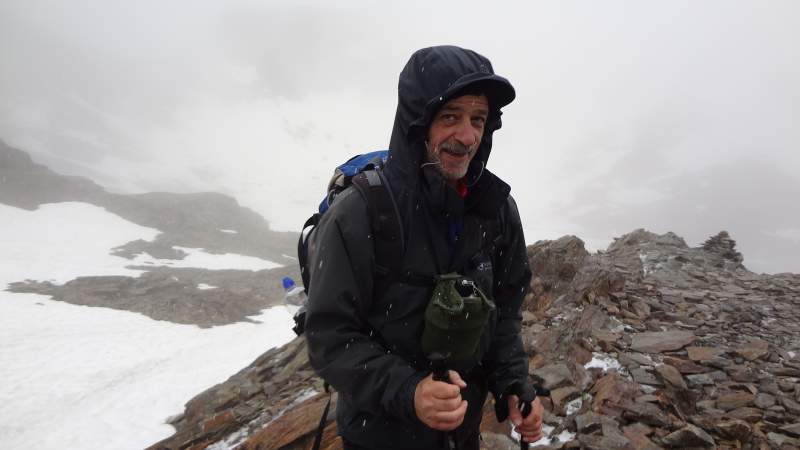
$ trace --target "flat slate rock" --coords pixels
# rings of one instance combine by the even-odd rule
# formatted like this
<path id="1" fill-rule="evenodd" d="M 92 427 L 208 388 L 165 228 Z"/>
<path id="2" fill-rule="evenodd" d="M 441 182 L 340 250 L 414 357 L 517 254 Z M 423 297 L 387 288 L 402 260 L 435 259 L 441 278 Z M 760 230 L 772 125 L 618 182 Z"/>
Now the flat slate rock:
<path id="1" fill-rule="evenodd" d="M 724 411 L 730 411 L 742 407 L 749 406 L 756 400 L 756 396 L 749 392 L 733 392 L 725 394 L 719 396 L 716 403 L 717 408 Z"/>
<path id="2" fill-rule="evenodd" d="M 696 447 L 707 448 L 716 448 L 716 444 L 713 438 L 706 432 L 702 428 L 689 424 L 682 428 L 669 434 L 663 438 L 663 442 L 669 447 L 678 448 Z"/>
<path id="3" fill-rule="evenodd" d="M 718 356 L 722 353 L 722 350 L 716 347 L 706 347 L 690 346 L 686 348 L 689 358 L 693 361 L 701 361 L 710 360 Z"/>
<path id="4" fill-rule="evenodd" d="M 692 332 L 680 330 L 672 330 L 674 331 L 653 332 L 637 333 L 632 336 L 631 350 L 650 353 L 661 353 L 661 352 L 678 350 L 690 344 L 696 340 L 696 336 Z"/>
<path id="5" fill-rule="evenodd" d="M 798 437 L 800 437 L 800 422 L 780 427 L 780 430 L 785 433 L 791 436 Z"/>
<path id="6" fill-rule="evenodd" d="M 769 343 L 759 339 L 755 339 L 744 344 L 736 349 L 736 353 L 749 361 L 753 361 L 769 354 Z"/>
<path id="7" fill-rule="evenodd" d="M 571 370 L 564 364 L 551 364 L 532 371 L 531 374 L 535 378 L 541 381 L 543 386 L 548 389 L 554 389 L 570 385 L 573 385 Z"/>

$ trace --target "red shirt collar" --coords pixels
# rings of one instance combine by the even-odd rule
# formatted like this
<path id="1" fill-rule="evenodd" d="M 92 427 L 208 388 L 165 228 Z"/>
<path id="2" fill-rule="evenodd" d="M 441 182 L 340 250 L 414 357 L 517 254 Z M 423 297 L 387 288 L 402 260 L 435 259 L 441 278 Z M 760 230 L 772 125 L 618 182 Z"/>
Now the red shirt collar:
<path id="1" fill-rule="evenodd" d="M 457 191 L 459 195 L 461 198 L 465 198 L 467 196 L 468 192 L 468 187 L 466 183 L 462 178 L 458 182 L 457 187 Z"/>

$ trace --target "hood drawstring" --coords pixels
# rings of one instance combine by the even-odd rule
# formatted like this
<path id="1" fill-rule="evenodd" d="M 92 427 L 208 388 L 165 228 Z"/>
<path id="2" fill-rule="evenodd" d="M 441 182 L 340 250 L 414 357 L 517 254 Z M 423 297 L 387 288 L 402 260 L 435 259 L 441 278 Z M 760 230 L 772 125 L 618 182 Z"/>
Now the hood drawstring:
<path id="1" fill-rule="evenodd" d="M 476 185 L 483 173 L 485 167 L 485 163 L 484 161 L 480 161 L 481 165 L 481 167 L 480 171 L 478 175 L 473 181 L 473 182 L 467 185 L 467 188 L 470 188 Z"/>

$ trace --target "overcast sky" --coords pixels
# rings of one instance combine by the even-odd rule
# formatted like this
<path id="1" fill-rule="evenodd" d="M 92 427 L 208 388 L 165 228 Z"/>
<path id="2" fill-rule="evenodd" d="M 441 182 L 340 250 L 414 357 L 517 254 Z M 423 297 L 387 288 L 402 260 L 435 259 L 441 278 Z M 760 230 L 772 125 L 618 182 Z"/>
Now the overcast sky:
<path id="1" fill-rule="evenodd" d="M 800 57 L 800 1 L 601 1 L 456 2 L 150 1 L 70 1 L 2 0 L 0 10 L 0 139 L 31 153 L 35 160 L 63 173 L 87 176 L 114 191 L 221 191 L 265 216 L 276 230 L 297 230 L 320 200 L 333 167 L 353 154 L 387 147 L 395 109 L 398 74 L 414 49 L 437 44 L 456 44 L 481 52 L 517 87 L 517 100 L 505 109 L 503 129 L 496 133 L 490 168 L 511 184 L 521 211 L 528 243 L 575 233 L 593 249 L 604 248 L 612 238 L 641 227 L 659 233 L 673 230 L 693 246 L 723 229 L 731 232 L 752 271 L 800 273 Z"/>

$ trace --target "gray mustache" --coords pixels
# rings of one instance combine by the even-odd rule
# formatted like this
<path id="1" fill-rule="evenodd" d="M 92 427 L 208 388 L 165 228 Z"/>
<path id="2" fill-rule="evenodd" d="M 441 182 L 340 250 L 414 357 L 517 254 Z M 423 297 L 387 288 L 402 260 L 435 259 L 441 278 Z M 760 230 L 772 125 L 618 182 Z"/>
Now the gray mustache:
<path id="1" fill-rule="evenodd" d="M 440 143 L 439 150 L 445 150 L 452 153 L 459 154 L 465 154 L 473 150 L 477 147 L 477 144 L 471 146 L 467 146 L 457 141 L 448 141 L 441 144 Z"/>

